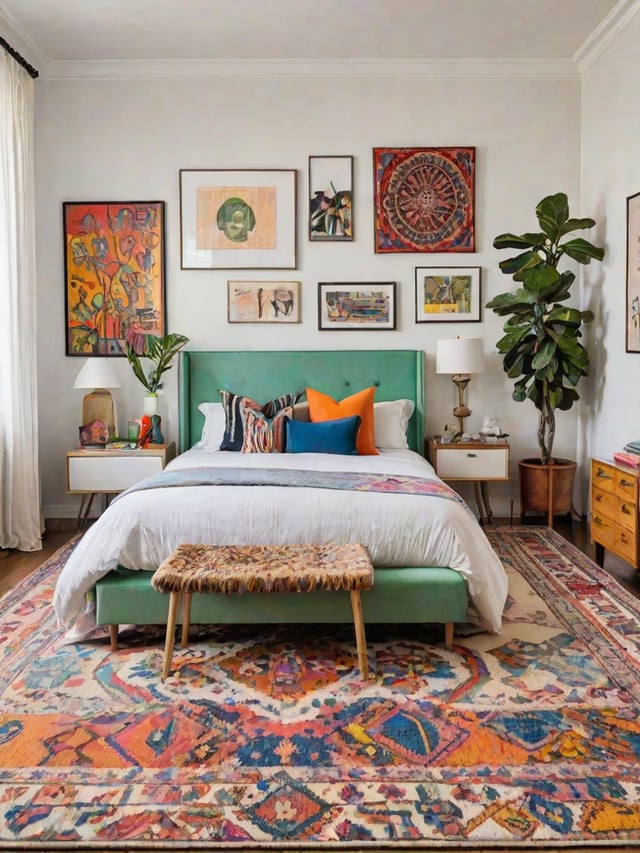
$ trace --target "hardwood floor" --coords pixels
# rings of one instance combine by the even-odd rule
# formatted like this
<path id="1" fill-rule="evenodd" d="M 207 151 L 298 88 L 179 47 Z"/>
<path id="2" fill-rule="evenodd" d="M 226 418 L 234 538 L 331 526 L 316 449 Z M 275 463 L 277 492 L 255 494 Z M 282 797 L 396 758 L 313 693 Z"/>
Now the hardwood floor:
<path id="1" fill-rule="evenodd" d="M 43 541 L 43 550 L 34 552 L 9 551 L 5 557 L 0 559 L 0 598 L 4 595 L 24 578 L 37 568 L 60 547 L 66 543 L 74 534 L 74 529 L 59 529 L 59 526 L 54 524 L 51 529 L 46 531 Z M 604 568 L 624 586 L 640 599 L 640 573 L 627 563 L 609 552 L 605 552 L 605 563 Z M 556 520 L 555 530 L 595 561 L 595 548 L 590 544 L 587 522 Z M 497 519 L 496 524 L 500 526 L 508 526 L 510 522 L 506 519 Z"/>

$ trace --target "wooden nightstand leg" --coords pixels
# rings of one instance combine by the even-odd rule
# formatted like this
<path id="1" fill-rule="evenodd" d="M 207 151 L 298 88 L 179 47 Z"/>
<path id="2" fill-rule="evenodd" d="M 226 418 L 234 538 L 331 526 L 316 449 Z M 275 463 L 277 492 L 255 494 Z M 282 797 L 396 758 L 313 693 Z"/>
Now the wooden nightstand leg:
<path id="1" fill-rule="evenodd" d="M 111 651 L 118 651 L 118 637 L 119 625 L 115 624 L 110 624 L 109 627 L 110 645 Z"/>
<path id="2" fill-rule="evenodd" d="M 445 648 L 449 650 L 452 648 L 454 635 L 454 622 L 445 623 Z"/>
<path id="3" fill-rule="evenodd" d="M 360 594 L 360 590 L 351 590 L 350 594 L 354 623 L 359 668 L 362 680 L 368 680 L 368 665 L 365 632 Z"/>
<path id="4" fill-rule="evenodd" d="M 168 677 L 171 667 L 175 638 L 175 628 L 180 605 L 181 595 L 179 592 L 170 592 L 169 608 L 167 620 L 167 626 L 164 655 L 162 674 L 162 682 Z"/>

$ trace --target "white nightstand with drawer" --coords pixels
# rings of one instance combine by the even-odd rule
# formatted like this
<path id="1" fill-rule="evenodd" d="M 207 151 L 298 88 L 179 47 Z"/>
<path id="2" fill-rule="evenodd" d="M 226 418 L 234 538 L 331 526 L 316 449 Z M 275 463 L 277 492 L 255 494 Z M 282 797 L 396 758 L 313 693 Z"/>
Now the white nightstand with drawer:
<path id="1" fill-rule="evenodd" d="M 66 490 L 68 494 L 79 494 L 83 496 L 78 515 L 78 530 L 84 525 L 96 494 L 112 495 L 121 492 L 138 482 L 163 470 L 166 465 L 176 454 L 176 447 L 174 442 L 167 445 L 150 445 L 141 449 L 126 450 L 78 449 L 66 453 Z"/>
<path id="2" fill-rule="evenodd" d="M 428 457 L 438 476 L 447 481 L 474 482 L 476 500 L 481 521 L 494 522 L 488 494 L 488 481 L 509 481 L 510 446 L 506 440 L 499 440 L 495 442 L 474 441 L 444 444 L 436 438 L 431 438 L 428 443 Z"/>

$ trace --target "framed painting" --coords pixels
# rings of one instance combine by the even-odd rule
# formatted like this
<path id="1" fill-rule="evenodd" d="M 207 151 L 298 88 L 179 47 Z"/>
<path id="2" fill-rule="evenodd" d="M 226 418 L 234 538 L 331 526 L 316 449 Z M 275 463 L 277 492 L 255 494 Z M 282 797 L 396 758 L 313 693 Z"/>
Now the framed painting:
<path id="1" fill-rule="evenodd" d="M 374 185 L 374 247 L 376 253 L 424 252 L 475 252 L 475 147 L 445 147 L 441 148 L 373 148 Z"/>
<path id="2" fill-rule="evenodd" d="M 300 323 L 300 281 L 228 281 L 227 303 L 228 304 L 228 323 Z"/>
<path id="3" fill-rule="evenodd" d="M 63 202 L 65 288 L 66 356 L 123 356 L 128 342 L 140 353 L 145 353 L 145 335 L 164 336 L 166 327 L 165 304 L 165 276 L 164 201 L 86 202 Z"/>
<path id="4" fill-rule="evenodd" d="M 415 267 L 415 291 L 416 323 L 433 322 L 478 322 L 481 318 L 481 267 Z"/>
<path id="5" fill-rule="evenodd" d="M 296 170 L 197 170 L 183 169 L 180 174 L 181 269 L 294 269 L 296 265 Z"/>
<path id="6" fill-rule="evenodd" d="M 396 325 L 396 313 L 395 302 L 396 282 L 363 282 L 361 283 L 318 283 L 318 330 L 394 330 Z"/>
<path id="7" fill-rule="evenodd" d="M 353 241 L 353 156 L 329 155 L 327 156 L 310 156 L 308 172 L 309 176 L 309 200 L 308 229 L 309 240 L 321 242 L 334 241 Z"/>
<path id="8" fill-rule="evenodd" d="M 627 198 L 627 264 L 626 297 L 626 352 L 640 352 L 640 192 Z"/>

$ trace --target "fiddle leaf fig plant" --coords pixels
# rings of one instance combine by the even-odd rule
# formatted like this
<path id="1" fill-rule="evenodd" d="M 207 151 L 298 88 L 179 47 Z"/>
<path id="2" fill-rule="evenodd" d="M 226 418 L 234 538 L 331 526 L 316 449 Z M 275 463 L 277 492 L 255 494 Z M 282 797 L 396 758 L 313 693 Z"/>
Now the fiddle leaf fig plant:
<path id="1" fill-rule="evenodd" d="M 568 410 L 579 398 L 576 388 L 580 379 L 588 373 L 589 355 L 580 342 L 582 325 L 593 322 L 593 312 L 560 304 L 569 300 L 576 275 L 570 270 L 560 270 L 559 266 L 564 257 L 582 264 L 588 264 L 593 260 L 601 261 L 605 250 L 580 237 L 570 236 L 575 231 L 593 228 L 595 221 L 590 218 L 571 218 L 566 194 L 558 193 L 543 198 L 535 208 L 540 231 L 517 235 L 507 232 L 496 237 L 492 245 L 498 249 L 518 249 L 520 253 L 499 263 L 501 271 L 511 276 L 518 285 L 517 290 L 496 295 L 486 306 L 502 317 L 508 317 L 503 327 L 505 334 L 497 343 L 497 349 L 503 356 L 503 369 L 515 382 L 512 396 L 515 401 L 531 400 L 539 411 L 538 440 L 542 465 L 550 465 L 555 434 L 555 409 Z"/>
<path id="2" fill-rule="evenodd" d="M 162 375 L 172 367 L 171 362 L 180 349 L 188 343 L 189 339 L 183 335 L 177 334 L 167 334 L 162 337 L 147 335 L 145 339 L 146 352 L 143 356 L 139 355 L 131 344 L 127 343 L 126 350 L 126 356 L 136 377 L 150 394 L 155 394 L 160 386 Z M 153 365 L 149 373 L 145 373 L 141 358 L 147 358 Z"/>

